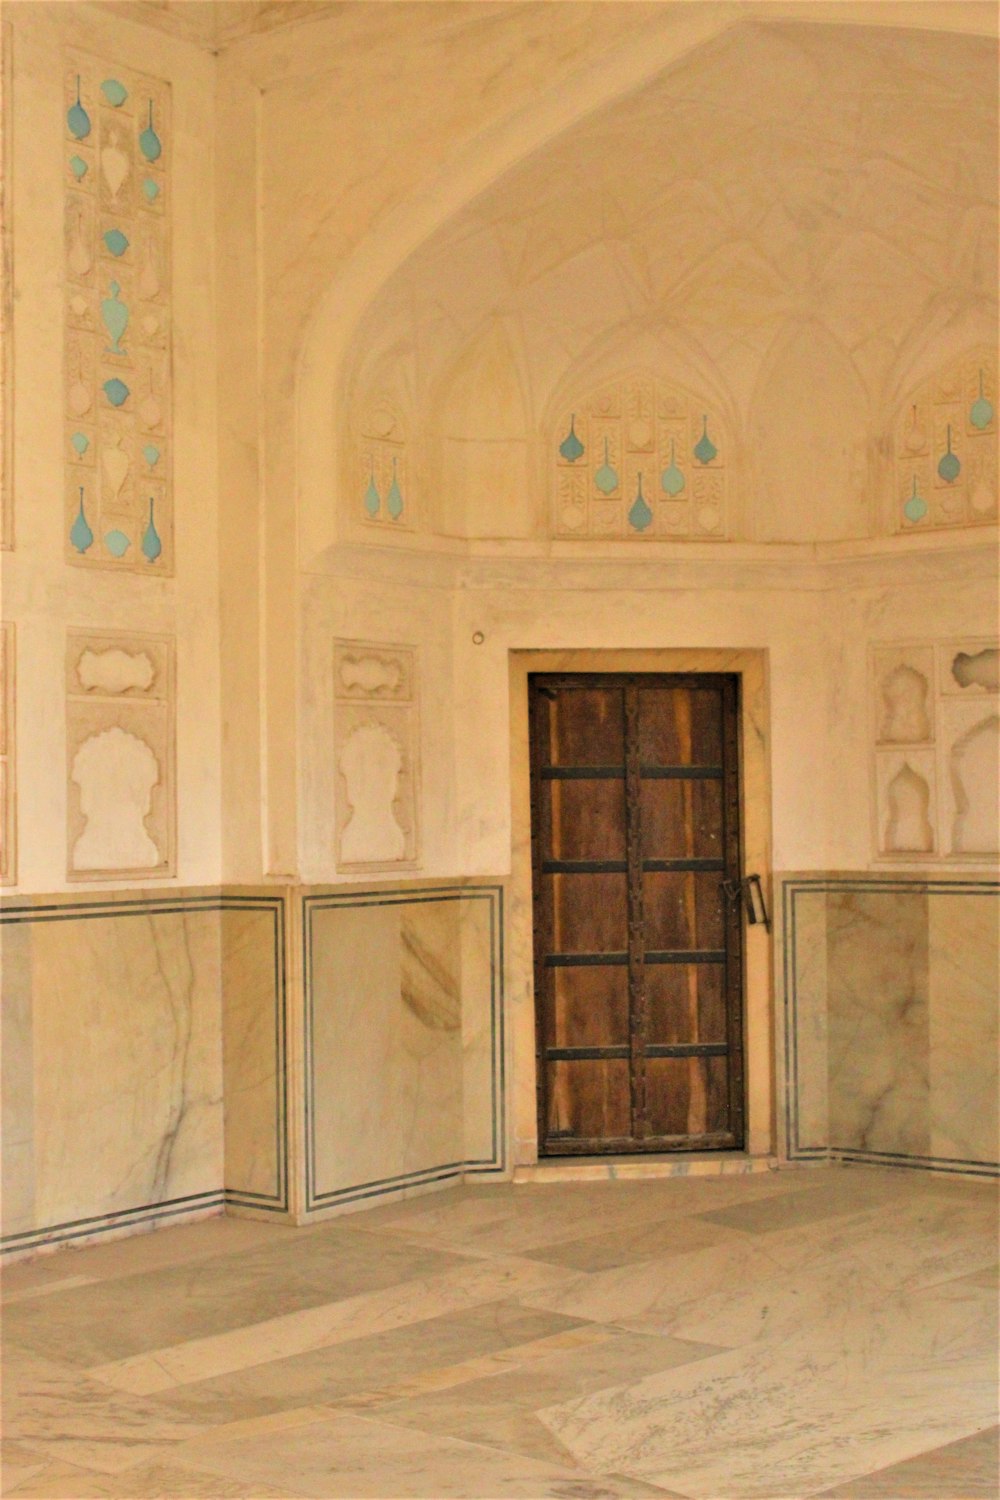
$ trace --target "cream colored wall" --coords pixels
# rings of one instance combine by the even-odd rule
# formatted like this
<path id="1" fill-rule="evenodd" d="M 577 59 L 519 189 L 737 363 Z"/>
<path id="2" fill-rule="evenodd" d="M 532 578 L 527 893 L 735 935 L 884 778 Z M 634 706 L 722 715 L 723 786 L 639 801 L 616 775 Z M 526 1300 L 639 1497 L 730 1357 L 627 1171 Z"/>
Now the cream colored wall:
<path id="1" fill-rule="evenodd" d="M 30 0 L 4 8 L 12 30 L 15 84 L 11 150 L 15 284 L 14 309 L 14 550 L 3 554 L 3 615 L 17 627 L 17 770 L 19 815 L 18 892 L 50 892 L 68 889 L 65 685 L 67 630 L 171 635 L 176 641 L 176 884 L 210 883 L 220 880 L 219 654 L 214 216 L 214 66 L 210 56 L 187 42 L 157 34 L 92 5 L 35 4 Z M 63 501 L 64 72 L 64 48 L 92 53 L 109 65 L 150 72 L 169 81 L 173 92 L 172 154 L 173 234 L 175 576 L 155 578 L 66 565 Z M 95 884 L 120 887 L 120 875 Z"/>

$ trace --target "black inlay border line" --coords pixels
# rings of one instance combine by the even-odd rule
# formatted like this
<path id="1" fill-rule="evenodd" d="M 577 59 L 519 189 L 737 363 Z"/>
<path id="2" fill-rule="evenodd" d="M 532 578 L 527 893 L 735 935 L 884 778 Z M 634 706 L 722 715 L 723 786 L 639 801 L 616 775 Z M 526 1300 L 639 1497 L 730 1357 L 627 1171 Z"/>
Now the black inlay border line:
<path id="1" fill-rule="evenodd" d="M 784 1110 L 787 1154 L 790 1160 L 835 1160 L 994 1178 L 1000 1175 L 1000 1162 L 839 1147 L 833 1144 L 804 1146 L 800 1141 L 799 1122 L 800 1089 L 798 1043 L 797 899 L 804 894 L 851 893 L 1000 896 L 1000 880 L 952 879 L 916 876 L 858 877 L 817 876 L 788 878 L 782 882 L 783 953 Z"/>
<path id="2" fill-rule="evenodd" d="M 504 892 L 501 884 L 369 890 L 303 896 L 302 950 L 304 1005 L 304 1082 L 305 1212 L 396 1193 L 402 1189 L 470 1175 L 500 1174 L 506 1171 L 506 1085 L 504 987 Z M 315 1058 L 314 1047 L 313 916 L 323 910 L 436 903 L 469 900 L 487 901 L 490 917 L 491 1150 L 490 1156 L 439 1163 L 405 1173 L 328 1190 L 319 1189 L 316 1181 Z"/>
<path id="3" fill-rule="evenodd" d="M 124 1224 L 139 1223 L 182 1214 L 200 1207 L 247 1207 L 262 1212 L 285 1214 L 289 1211 L 290 1150 L 287 1107 L 286 926 L 286 902 L 283 895 L 213 894 L 199 896 L 156 895 L 108 900 L 95 897 L 41 905 L 19 904 L 16 897 L 4 899 L 0 912 L 0 926 L 100 918 L 238 911 L 271 911 L 273 918 L 274 993 L 275 997 L 275 1155 L 277 1190 L 273 1195 L 224 1186 L 180 1198 L 144 1204 L 0 1236 L 0 1255 L 105 1232 Z"/>

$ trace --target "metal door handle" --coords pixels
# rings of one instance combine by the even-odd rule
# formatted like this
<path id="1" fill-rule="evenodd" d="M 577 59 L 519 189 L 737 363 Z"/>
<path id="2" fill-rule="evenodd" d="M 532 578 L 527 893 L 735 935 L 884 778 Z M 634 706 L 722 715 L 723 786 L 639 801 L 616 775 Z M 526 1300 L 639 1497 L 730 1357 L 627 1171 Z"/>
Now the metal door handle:
<path id="1" fill-rule="evenodd" d="M 730 905 L 742 901 L 745 905 L 748 924 L 753 925 L 763 924 L 769 933 L 771 929 L 770 919 L 767 909 L 760 876 L 754 872 L 741 880 L 731 879 L 720 882 L 720 888 Z"/>

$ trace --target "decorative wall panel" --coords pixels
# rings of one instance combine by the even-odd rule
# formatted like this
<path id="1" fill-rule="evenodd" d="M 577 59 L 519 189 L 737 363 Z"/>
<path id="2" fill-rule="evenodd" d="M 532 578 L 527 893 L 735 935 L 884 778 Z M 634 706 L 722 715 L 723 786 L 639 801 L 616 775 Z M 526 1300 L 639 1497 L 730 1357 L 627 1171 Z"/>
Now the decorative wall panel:
<path id="1" fill-rule="evenodd" d="M 13 270 L 11 125 L 12 105 L 12 27 L 5 20 L 0 26 L 0 548 L 7 549 L 13 546 Z"/>
<path id="2" fill-rule="evenodd" d="M 138 877 L 169 876 L 175 873 L 174 712 L 173 642 L 168 636 L 101 634 L 70 631 L 67 646 L 67 826 L 69 879 L 105 879 L 111 876 Z"/>
<path id="3" fill-rule="evenodd" d="M 419 745 L 416 652 L 410 647 L 341 640 L 334 646 L 335 755 L 337 770 L 336 859 L 339 869 L 382 870 L 415 867 L 419 858 L 418 800 L 419 796 Z"/>
<path id="4" fill-rule="evenodd" d="M 398 407 L 389 399 L 377 399 L 369 404 L 360 422 L 357 466 L 358 492 L 362 499 L 362 518 L 365 524 L 411 530 L 413 520 L 405 429 Z"/>
<path id="5" fill-rule="evenodd" d="M 870 691 L 874 749 L 875 846 L 877 857 L 944 860 L 983 860 L 997 854 L 1000 831 L 997 790 L 998 756 L 998 658 L 996 641 L 978 640 L 874 645 L 870 660 Z"/>
<path id="6" fill-rule="evenodd" d="M 993 522 L 997 519 L 997 352 L 986 347 L 973 350 L 912 391 L 897 417 L 894 436 L 896 480 L 894 527 L 895 531 L 962 526 Z"/>
<path id="7" fill-rule="evenodd" d="M 68 59 L 64 106 L 65 251 L 65 371 L 64 412 L 66 556 L 75 563 L 166 575 L 173 571 L 173 522 L 171 430 L 170 181 L 170 87 L 166 82 L 75 54 Z"/>
<path id="8" fill-rule="evenodd" d="M 15 729 L 14 716 L 15 692 L 15 626 L 6 622 L 0 625 L 0 883 L 13 883 L 16 879 L 16 808 L 15 785 Z"/>
<path id="9" fill-rule="evenodd" d="M 553 526 L 556 535 L 571 537 L 722 537 L 726 532 L 729 443 L 723 438 L 721 419 L 707 405 L 682 389 L 647 376 L 634 376 L 606 385 L 577 402 L 561 419 L 552 438 Z"/>

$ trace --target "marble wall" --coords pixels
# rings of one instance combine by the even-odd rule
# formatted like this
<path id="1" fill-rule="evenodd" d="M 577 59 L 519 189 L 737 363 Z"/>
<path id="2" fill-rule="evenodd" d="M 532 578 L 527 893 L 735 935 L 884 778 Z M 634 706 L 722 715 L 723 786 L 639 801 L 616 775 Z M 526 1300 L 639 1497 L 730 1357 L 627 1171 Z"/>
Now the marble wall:
<path id="1" fill-rule="evenodd" d="M 244 1210 L 280 1212 L 288 1208 L 288 1135 L 285 1104 L 285 1000 L 284 905 L 282 895 L 214 891 L 155 898 L 127 896 L 21 899 L 7 904 L 0 916 L 4 988 L 2 1020 L 3 1090 L 2 1247 L 14 1253 L 231 1205 Z"/>
<path id="2" fill-rule="evenodd" d="M 1000 883 L 985 879 L 955 880 L 864 875 L 788 876 L 782 882 L 778 933 L 784 960 L 779 1021 L 784 1080 L 782 1133 L 788 1157 L 795 1160 L 835 1158 L 987 1174 L 1000 1171 L 997 1065 L 998 1043 L 997 991 Z"/>
<path id="3" fill-rule="evenodd" d="M 502 893 L 499 887 L 470 883 L 464 886 L 309 893 L 304 897 L 305 1025 L 306 1212 L 350 1204 L 465 1174 L 499 1173 L 504 1169 L 502 954 Z"/>

